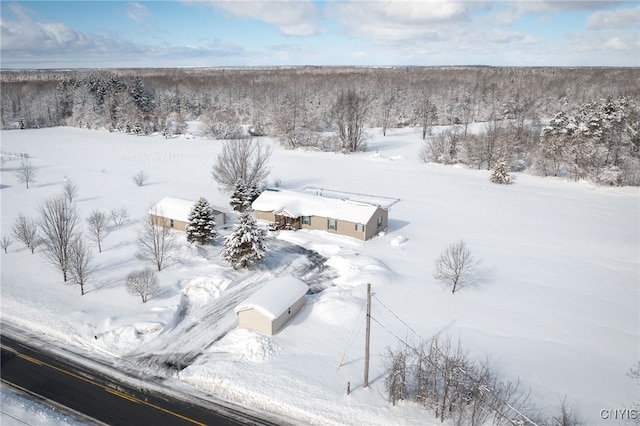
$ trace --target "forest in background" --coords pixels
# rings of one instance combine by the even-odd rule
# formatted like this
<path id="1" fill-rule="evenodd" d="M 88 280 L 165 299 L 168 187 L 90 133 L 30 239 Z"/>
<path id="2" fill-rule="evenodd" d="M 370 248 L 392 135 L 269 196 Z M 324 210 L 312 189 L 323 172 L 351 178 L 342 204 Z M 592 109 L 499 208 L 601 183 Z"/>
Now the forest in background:
<path id="1" fill-rule="evenodd" d="M 512 170 L 582 179 L 605 185 L 640 185 L 640 68 L 501 68 L 479 67 L 390 67 L 386 68 L 340 67 L 211 68 L 169 69 L 51 70 L 3 71 L 0 75 L 2 96 L 0 124 L 3 129 L 38 128 L 62 125 L 139 134 L 161 133 L 167 137 L 187 131 L 186 121 L 196 120 L 202 123 L 202 130 L 212 138 L 227 139 L 250 136 L 273 136 L 286 148 L 305 148 L 347 152 L 366 149 L 366 128 L 379 127 L 385 134 L 388 128 L 419 127 L 425 144 L 416 151 L 420 159 L 448 164 L 463 163 L 470 167 L 492 169 L 503 162 Z M 480 122 L 486 123 L 481 132 L 470 132 L 469 125 Z M 445 132 L 431 133 L 433 125 L 451 125 Z"/>

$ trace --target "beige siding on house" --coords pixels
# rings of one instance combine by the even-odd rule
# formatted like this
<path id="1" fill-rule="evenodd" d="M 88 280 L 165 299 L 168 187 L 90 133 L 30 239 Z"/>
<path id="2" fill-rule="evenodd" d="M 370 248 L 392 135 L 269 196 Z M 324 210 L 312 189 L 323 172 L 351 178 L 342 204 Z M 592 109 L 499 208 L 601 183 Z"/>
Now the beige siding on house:
<path id="1" fill-rule="evenodd" d="M 187 223 L 182 221 L 174 220 L 169 219 L 161 216 L 151 215 L 152 219 L 154 223 L 160 226 L 169 227 L 173 229 L 181 231 L 186 232 Z"/>
<path id="2" fill-rule="evenodd" d="M 375 213 L 365 225 L 365 230 L 363 231 L 356 230 L 356 223 L 343 220 L 336 219 L 338 229 L 329 229 L 327 221 L 331 218 L 319 216 L 311 216 L 311 225 L 307 225 L 301 222 L 300 229 L 314 229 L 328 232 L 333 234 L 344 235 L 362 240 L 367 240 L 375 235 L 379 232 L 387 229 L 389 222 L 389 212 L 379 206 Z M 378 217 L 382 217 L 382 224 L 378 227 Z"/>
<path id="3" fill-rule="evenodd" d="M 378 208 L 370 219 L 366 225 L 366 234 L 365 239 L 371 238 L 379 232 L 384 230 L 388 228 L 388 211 L 385 209 L 378 207 Z M 382 218 L 381 221 L 381 225 L 377 227 L 378 218 Z"/>
<path id="4" fill-rule="evenodd" d="M 255 213 L 255 219 L 260 220 L 265 220 L 271 222 L 275 222 L 275 216 L 272 212 L 264 211 L 259 211 L 257 210 L 253 213 Z"/>
<path id="5" fill-rule="evenodd" d="M 337 222 L 337 230 L 327 228 L 329 218 L 320 216 L 311 216 L 311 224 L 305 224 L 301 219 L 300 229 L 321 230 L 334 234 L 343 235 L 363 240 L 367 240 L 388 227 L 388 210 L 378 207 L 373 215 L 365 225 L 365 231 L 356 230 L 356 223 L 344 220 L 335 219 Z M 260 211 L 255 211 L 255 218 L 272 222 L 276 221 L 272 212 Z M 381 218 L 381 225 L 378 227 L 378 218 Z"/>
<path id="6" fill-rule="evenodd" d="M 365 239 L 365 232 L 355 230 L 356 223 L 344 220 L 334 219 L 337 223 L 337 230 L 328 228 L 328 220 L 334 218 L 328 218 L 320 216 L 311 216 L 311 225 L 301 225 L 301 229 L 322 230 L 334 234 L 343 235 L 356 238 L 363 240 Z"/>

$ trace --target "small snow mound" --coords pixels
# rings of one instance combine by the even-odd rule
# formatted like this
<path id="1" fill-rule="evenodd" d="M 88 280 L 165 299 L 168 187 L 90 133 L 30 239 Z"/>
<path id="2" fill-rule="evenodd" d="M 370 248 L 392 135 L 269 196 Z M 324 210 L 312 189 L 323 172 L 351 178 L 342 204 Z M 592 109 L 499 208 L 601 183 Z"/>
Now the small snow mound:
<path id="1" fill-rule="evenodd" d="M 396 247 L 398 247 L 404 244 L 407 240 L 407 238 L 403 236 L 397 236 L 390 241 L 390 245 Z"/>
<path id="2" fill-rule="evenodd" d="M 330 325 L 351 327 L 356 321 L 359 314 L 364 304 L 365 296 L 363 291 L 357 287 L 333 287 L 320 293 L 311 304 L 312 308 L 310 316 L 318 318 L 325 323 Z"/>
<path id="3" fill-rule="evenodd" d="M 269 337 L 263 336 L 245 329 L 238 329 L 229 333 L 211 348 L 211 352 L 226 353 L 239 360 L 244 360 L 254 362 L 263 362 L 275 355 L 280 351 L 280 347 L 275 344 Z"/>
<path id="4" fill-rule="evenodd" d="M 383 284 L 391 281 L 393 273 L 384 263 L 377 259 L 357 252 L 352 252 L 333 256 L 325 263 L 337 270 L 340 276 L 333 281 L 339 285 L 347 285 L 356 286 L 365 283 L 372 283 Z"/>
<path id="5" fill-rule="evenodd" d="M 123 355 L 135 349 L 143 343 L 152 338 L 152 334 L 161 330 L 162 326 L 160 323 L 150 322 L 143 322 L 124 326 L 95 335 L 96 345 L 109 352 L 116 355 Z"/>
<path id="6" fill-rule="evenodd" d="M 383 155 L 378 151 L 376 151 L 376 152 L 370 155 L 370 157 L 381 160 L 382 161 L 393 161 L 394 158 L 392 157 L 387 157 Z"/>
<path id="7" fill-rule="evenodd" d="M 199 277 L 189 281 L 182 292 L 182 297 L 188 299 L 190 306 L 202 306 L 209 303 L 211 300 L 219 298 L 221 294 L 229 284 L 230 280 L 217 277 Z"/>

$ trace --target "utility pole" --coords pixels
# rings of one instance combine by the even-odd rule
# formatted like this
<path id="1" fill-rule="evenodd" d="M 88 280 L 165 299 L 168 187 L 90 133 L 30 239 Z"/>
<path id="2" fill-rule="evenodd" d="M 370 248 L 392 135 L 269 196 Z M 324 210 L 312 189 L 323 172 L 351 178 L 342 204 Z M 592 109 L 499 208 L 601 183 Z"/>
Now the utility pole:
<path id="1" fill-rule="evenodd" d="M 363 388 L 368 388 L 369 372 L 369 363 L 370 341 L 370 327 L 371 305 L 371 285 L 369 282 L 367 285 L 367 302 L 366 325 L 366 333 L 365 352 L 365 356 L 364 379 Z"/>

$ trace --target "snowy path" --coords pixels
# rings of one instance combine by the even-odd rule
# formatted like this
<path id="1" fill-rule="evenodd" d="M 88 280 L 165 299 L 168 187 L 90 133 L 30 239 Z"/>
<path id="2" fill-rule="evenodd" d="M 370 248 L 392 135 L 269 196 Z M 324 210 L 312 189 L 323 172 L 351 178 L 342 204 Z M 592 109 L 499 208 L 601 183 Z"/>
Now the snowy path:
<path id="1" fill-rule="evenodd" d="M 327 259 L 316 252 L 283 240 L 270 238 L 266 241 L 267 247 L 267 255 L 263 263 L 253 272 L 248 273 L 246 277 L 229 285 L 221 295 L 211 303 L 203 303 L 183 292 L 179 308 L 173 321 L 165 326 L 156 338 L 138 347 L 121 359 L 125 367 L 145 370 L 156 375 L 159 368 L 168 372 L 178 372 L 190 365 L 208 348 L 238 325 L 234 308 L 272 278 L 282 275 L 292 275 L 301 279 L 310 286 L 310 292 L 316 293 L 331 285 L 331 279 L 337 275 L 331 268 L 325 265 Z"/>

